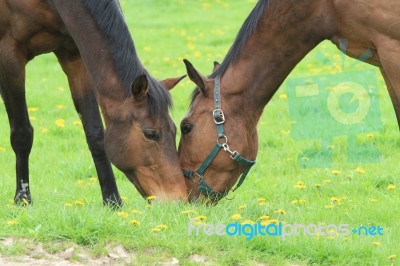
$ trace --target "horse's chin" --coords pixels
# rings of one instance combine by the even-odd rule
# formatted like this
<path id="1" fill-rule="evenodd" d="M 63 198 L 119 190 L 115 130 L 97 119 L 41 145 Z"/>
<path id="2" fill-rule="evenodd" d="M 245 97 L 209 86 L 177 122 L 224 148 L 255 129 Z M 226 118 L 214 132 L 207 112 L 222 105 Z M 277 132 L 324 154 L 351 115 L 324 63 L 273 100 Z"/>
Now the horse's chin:
<path id="1" fill-rule="evenodd" d="M 215 206 L 218 202 L 218 201 L 213 200 L 202 194 L 198 192 L 196 193 L 192 191 L 189 194 L 188 199 L 189 203 L 197 205 Z"/>
<path id="2" fill-rule="evenodd" d="M 125 174 L 126 176 L 135 187 L 137 190 L 142 196 L 142 197 L 146 198 L 152 195 L 149 195 L 147 194 L 142 186 L 138 180 L 135 176 L 134 174 Z"/>

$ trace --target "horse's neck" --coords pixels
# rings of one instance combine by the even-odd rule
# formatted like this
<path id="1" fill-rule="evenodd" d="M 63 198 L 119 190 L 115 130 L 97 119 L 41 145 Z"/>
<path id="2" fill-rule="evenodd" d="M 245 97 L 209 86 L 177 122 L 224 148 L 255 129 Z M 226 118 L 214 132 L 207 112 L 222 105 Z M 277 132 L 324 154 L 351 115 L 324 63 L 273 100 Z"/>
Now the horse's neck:
<path id="1" fill-rule="evenodd" d="M 72 37 L 78 48 L 83 61 L 89 74 L 94 82 L 96 94 L 98 96 L 101 105 L 114 102 L 121 102 L 126 98 L 125 94 L 124 85 L 119 74 L 116 72 L 116 63 L 111 52 L 110 44 L 106 38 L 99 30 L 94 19 L 84 6 L 83 1 L 73 1 L 53 0 L 54 5 L 66 28 L 70 36 Z"/>
<path id="2" fill-rule="evenodd" d="M 284 5 L 295 1 L 272 1 L 271 6 L 266 8 L 263 15 L 258 24 L 244 46 L 241 49 L 236 60 L 230 63 L 222 77 L 222 83 L 227 90 L 232 90 L 233 94 L 241 95 L 243 105 L 253 114 L 260 116 L 265 106 L 269 101 L 289 74 L 308 52 L 312 50 L 315 46 L 330 35 L 332 30 L 326 28 L 329 23 L 330 16 L 320 16 L 322 12 L 328 12 L 328 10 L 311 10 L 311 8 L 317 9 L 313 3 L 324 1 L 305 0 L 304 3 L 311 2 L 307 10 L 296 9 L 296 6 L 288 7 L 285 11 L 284 7 L 279 7 L 280 4 Z M 320 28 L 314 25 L 319 22 Z"/>

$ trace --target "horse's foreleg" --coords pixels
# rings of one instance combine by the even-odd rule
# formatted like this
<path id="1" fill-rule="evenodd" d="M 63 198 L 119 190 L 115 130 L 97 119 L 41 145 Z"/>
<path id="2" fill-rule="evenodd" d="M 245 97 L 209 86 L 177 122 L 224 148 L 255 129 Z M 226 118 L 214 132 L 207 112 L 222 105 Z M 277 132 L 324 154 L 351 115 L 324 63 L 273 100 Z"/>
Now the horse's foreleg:
<path id="1" fill-rule="evenodd" d="M 384 79 L 390 96 L 395 112 L 396 115 L 399 128 L 400 130 L 400 98 L 398 94 L 396 92 L 392 83 L 384 70 L 384 69 L 381 68 L 381 72 Z"/>
<path id="2" fill-rule="evenodd" d="M 104 130 L 98 106 L 93 89 L 93 83 L 86 70 L 80 57 L 79 53 L 75 50 L 73 52 L 59 49 L 55 53 L 65 73 L 67 74 L 73 100 L 76 109 L 80 116 L 85 133 L 87 142 L 93 158 L 95 165 L 101 189 L 104 204 L 114 206 L 120 206 L 122 203 L 117 187 L 114 175 L 109 161 L 106 156 L 104 146 Z"/>
<path id="3" fill-rule="evenodd" d="M 391 43 L 393 41 L 382 42 L 382 47 L 379 47 L 378 52 L 382 66 L 381 71 L 387 86 L 394 108 L 396 115 L 397 121 L 400 128 L 400 69 L 399 65 L 400 59 L 400 49 L 396 49 L 398 46 L 397 42 Z"/>
<path id="4" fill-rule="evenodd" d="M 33 141 L 33 129 L 30 122 L 27 109 L 25 94 L 25 69 L 26 61 L 24 56 L 17 50 L 16 46 L 11 45 L 6 49 L 0 49 L 0 85 L 3 99 L 9 119 L 10 129 L 10 136 L 11 144 L 16 156 L 16 190 L 14 199 L 15 203 L 30 204 L 31 198 L 29 184 L 29 157 Z"/>

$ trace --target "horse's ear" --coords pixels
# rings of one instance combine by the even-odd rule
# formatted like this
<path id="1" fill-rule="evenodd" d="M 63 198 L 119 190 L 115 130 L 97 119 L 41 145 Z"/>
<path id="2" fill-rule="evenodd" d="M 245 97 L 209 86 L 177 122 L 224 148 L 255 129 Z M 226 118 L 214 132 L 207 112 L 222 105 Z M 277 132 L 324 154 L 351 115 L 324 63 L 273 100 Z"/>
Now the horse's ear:
<path id="1" fill-rule="evenodd" d="M 131 86 L 131 90 L 134 98 L 138 101 L 140 101 L 144 99 L 144 97 L 146 97 L 148 90 L 148 83 L 147 76 L 145 75 L 140 75 L 134 80 Z"/>
<path id="2" fill-rule="evenodd" d="M 169 90 L 173 89 L 182 79 L 186 77 L 186 75 L 183 75 L 183 76 L 176 78 L 171 78 L 160 81 L 160 82 L 163 86 Z"/>
<path id="3" fill-rule="evenodd" d="M 207 93 L 206 82 L 206 78 L 198 72 L 188 60 L 184 59 L 183 61 L 185 64 L 188 76 L 197 86 L 204 95 L 208 94 Z"/>
<path id="4" fill-rule="evenodd" d="M 214 73 L 219 67 L 220 65 L 221 64 L 216 61 L 213 62 L 214 67 L 212 73 Z"/>

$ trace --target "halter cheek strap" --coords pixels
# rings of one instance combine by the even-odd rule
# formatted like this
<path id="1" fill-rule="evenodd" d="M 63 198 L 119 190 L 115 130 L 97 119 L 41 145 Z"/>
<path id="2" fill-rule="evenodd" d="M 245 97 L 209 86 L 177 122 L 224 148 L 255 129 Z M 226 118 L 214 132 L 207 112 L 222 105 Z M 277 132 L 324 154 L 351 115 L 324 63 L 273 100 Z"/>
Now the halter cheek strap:
<path id="1" fill-rule="evenodd" d="M 240 187 L 244 181 L 247 175 L 251 168 L 255 164 L 256 160 L 249 160 L 240 155 L 237 151 L 231 151 L 228 143 L 228 139 L 224 132 L 225 117 L 221 107 L 220 84 L 220 78 L 219 76 L 215 78 L 214 91 L 214 104 L 215 108 L 213 112 L 213 118 L 217 128 L 218 137 L 216 143 L 214 147 L 206 158 L 197 170 L 191 171 L 186 169 L 182 169 L 184 176 L 190 179 L 195 182 L 199 185 L 199 192 L 214 200 L 218 200 L 227 195 L 228 191 L 222 193 L 214 190 L 204 181 L 204 173 L 215 158 L 221 149 L 226 152 L 230 153 L 230 158 L 239 164 L 245 167 L 245 169 L 242 174 L 236 186 L 233 190 L 234 191 Z M 196 176 L 199 178 L 195 181 Z"/>

